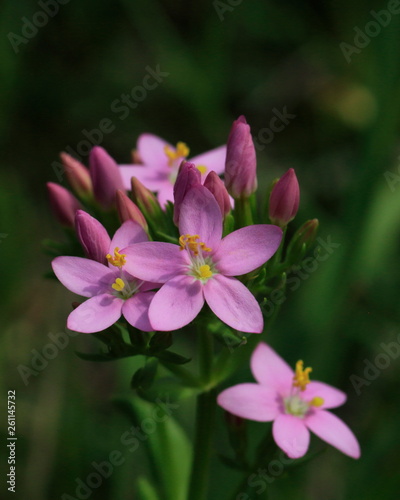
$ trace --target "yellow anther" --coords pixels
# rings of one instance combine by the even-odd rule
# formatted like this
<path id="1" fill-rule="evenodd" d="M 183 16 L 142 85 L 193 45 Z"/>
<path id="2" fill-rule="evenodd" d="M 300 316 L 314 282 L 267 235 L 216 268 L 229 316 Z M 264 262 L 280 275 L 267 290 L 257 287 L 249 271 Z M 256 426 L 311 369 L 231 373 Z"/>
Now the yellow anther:
<path id="1" fill-rule="evenodd" d="M 176 160 L 183 158 L 186 158 L 189 154 L 190 150 L 187 145 L 183 142 L 178 142 L 175 149 L 169 147 L 168 145 L 164 147 L 164 151 L 168 158 L 168 162 L 169 166 L 172 166 Z"/>
<path id="2" fill-rule="evenodd" d="M 313 369 L 309 367 L 305 369 L 303 368 L 304 364 L 302 360 L 300 360 L 296 363 L 295 374 L 293 378 L 293 386 L 301 389 L 301 391 L 304 391 L 308 383 L 310 382 L 309 375 L 312 370 Z"/>
<path id="3" fill-rule="evenodd" d="M 106 256 L 107 261 L 114 266 L 119 267 L 121 268 L 126 262 L 126 254 L 121 254 L 119 253 L 119 249 L 117 246 L 114 250 L 114 255 L 108 254 Z"/>
<path id="4" fill-rule="evenodd" d="M 210 252 L 213 250 L 209 247 L 207 247 L 205 243 L 196 241 L 201 237 L 198 235 L 193 235 L 187 234 L 185 235 L 181 235 L 179 239 L 180 249 L 181 250 L 187 249 L 191 251 L 196 257 L 199 253 L 199 249 L 205 252 Z"/>
<path id="5" fill-rule="evenodd" d="M 199 165 L 198 167 L 197 165 L 197 169 L 201 172 L 200 173 L 204 175 L 207 171 L 207 167 L 203 165 Z"/>
<path id="6" fill-rule="evenodd" d="M 201 278 L 210 278 L 213 274 L 211 270 L 209 265 L 203 265 L 199 267 L 199 274 Z"/>
<path id="7" fill-rule="evenodd" d="M 309 404 L 312 406 L 319 407 L 323 405 L 324 403 L 324 399 L 320 397 L 317 396 L 312 399 Z"/>
<path id="8" fill-rule="evenodd" d="M 112 288 L 117 291 L 121 291 L 125 288 L 125 284 L 123 280 L 120 278 L 116 278 L 115 282 L 112 284 Z"/>

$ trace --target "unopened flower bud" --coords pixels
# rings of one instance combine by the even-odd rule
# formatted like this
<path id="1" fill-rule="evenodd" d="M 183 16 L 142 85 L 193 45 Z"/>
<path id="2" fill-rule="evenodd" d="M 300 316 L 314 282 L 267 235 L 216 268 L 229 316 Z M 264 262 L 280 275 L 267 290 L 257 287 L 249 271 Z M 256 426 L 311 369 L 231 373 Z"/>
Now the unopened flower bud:
<path id="1" fill-rule="evenodd" d="M 201 185 L 201 175 L 198 169 L 194 164 L 189 162 L 183 161 L 180 166 L 175 184 L 174 185 L 174 218 L 173 216 L 174 223 L 178 226 L 179 222 L 180 208 L 183 201 L 186 195 L 191 188 L 197 186 Z"/>
<path id="2" fill-rule="evenodd" d="M 69 183 L 74 192 L 79 196 L 83 198 L 87 198 L 89 196 L 93 193 L 93 187 L 89 171 L 83 164 L 65 152 L 61 152 L 60 157 L 65 169 L 65 173 L 67 177 Z"/>
<path id="3" fill-rule="evenodd" d="M 75 218 L 75 227 L 78 238 L 84 250 L 85 254 L 88 258 L 104 264 L 107 263 L 106 255 L 108 254 L 110 245 L 110 238 L 106 230 L 100 222 L 83 210 L 77 210 Z"/>
<path id="4" fill-rule="evenodd" d="M 137 222 L 146 231 L 148 230 L 148 226 L 145 218 L 140 210 L 134 202 L 122 191 L 118 189 L 116 199 L 117 210 L 121 223 L 130 220 Z"/>
<path id="5" fill-rule="evenodd" d="M 131 152 L 132 163 L 137 165 L 142 164 L 143 164 L 143 162 L 138 150 L 136 149 L 132 149 Z"/>
<path id="6" fill-rule="evenodd" d="M 101 146 L 96 146 L 91 150 L 90 157 L 90 173 L 93 184 L 94 195 L 97 201 L 106 209 L 111 207 L 115 204 L 116 192 L 119 189 L 124 190 L 122 178 L 116 163 L 106 151 Z"/>
<path id="7" fill-rule="evenodd" d="M 287 258 L 291 264 L 295 263 L 301 260 L 314 242 L 318 231 L 319 223 L 318 219 L 313 219 L 306 222 L 296 231 L 291 240 L 288 246 L 287 253 Z"/>
<path id="8" fill-rule="evenodd" d="M 221 179 L 213 170 L 207 176 L 204 182 L 204 186 L 213 194 L 220 208 L 223 218 L 231 211 L 231 203 L 229 195 L 223 181 Z"/>
<path id="9" fill-rule="evenodd" d="M 282 176 L 274 186 L 270 195 L 269 208 L 269 217 L 272 223 L 284 228 L 296 215 L 298 210 L 300 198 L 300 191 L 298 181 L 294 169 L 291 168 Z"/>
<path id="10" fill-rule="evenodd" d="M 77 210 L 82 208 L 80 202 L 74 197 L 72 193 L 60 185 L 48 181 L 47 186 L 51 207 L 54 214 L 60 223 L 64 226 L 73 228 L 74 226 L 75 214 Z"/>
<path id="11" fill-rule="evenodd" d="M 241 116 L 233 123 L 227 143 L 227 151 L 225 167 L 225 185 L 230 195 L 236 199 L 243 198 L 248 198 L 257 189 L 256 164 L 256 154 L 254 145 L 250 130 L 250 126 L 248 125 L 244 116 Z"/>
<path id="12" fill-rule="evenodd" d="M 132 189 L 131 194 L 133 201 L 148 215 L 154 215 L 161 210 L 157 199 L 154 194 L 139 181 L 136 177 L 132 177 L 131 180 Z"/>

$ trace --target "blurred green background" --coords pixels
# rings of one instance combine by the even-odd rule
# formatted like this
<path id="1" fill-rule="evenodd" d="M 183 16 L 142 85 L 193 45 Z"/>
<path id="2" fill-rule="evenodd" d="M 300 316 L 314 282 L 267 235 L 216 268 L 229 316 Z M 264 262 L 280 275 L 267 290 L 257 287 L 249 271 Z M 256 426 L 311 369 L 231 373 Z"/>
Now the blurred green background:
<path id="1" fill-rule="evenodd" d="M 301 187 L 301 207 L 293 228 L 310 218 L 320 219 L 320 237 L 340 245 L 311 272 L 306 270 L 297 290 L 289 292 L 267 341 L 293 365 L 299 357 L 314 368 L 313 376 L 348 392 L 348 403 L 335 413 L 346 421 L 361 441 L 362 457 L 356 462 L 330 447 L 317 459 L 288 476 L 280 476 L 270 485 L 270 499 L 321 500 L 399 498 L 400 331 L 398 302 L 400 287 L 400 149 L 399 145 L 400 84 L 400 9 L 396 2 L 291 0 L 196 2 L 177 0 L 66 1 L 46 23 L 41 2 L 1 0 L 0 9 L 0 265 L 2 289 L 0 308 L 2 323 L 0 342 L 2 460 L 6 455 L 6 391 L 17 390 L 17 498 L 33 500 L 58 499 L 65 493 L 75 497 L 76 478 L 85 479 L 92 470 L 91 462 L 105 460 L 113 450 L 124 450 L 119 438 L 131 425 L 113 404 L 113 397 L 129 394 L 130 375 L 143 360 L 133 359 L 107 364 L 86 363 L 75 356 L 74 349 L 97 350 L 96 342 L 84 335 L 67 337 L 69 344 L 41 369 L 21 377 L 21 366 L 32 368 L 36 354 L 51 342 L 49 334 L 63 333 L 72 295 L 55 282 L 43 279 L 51 259 L 41 251 L 43 238 L 65 238 L 48 209 L 45 181 L 60 182 L 53 166 L 61 150 L 78 147 L 87 132 L 98 128 L 100 120 L 111 119 L 113 131 L 104 135 L 101 143 L 119 163 L 128 163 L 138 135 L 147 130 L 175 143 L 183 139 L 195 155 L 226 142 L 232 121 L 243 113 L 250 124 L 257 146 L 261 198 L 265 197 L 268 184 L 291 167 L 295 168 Z M 142 446 L 134 453 L 125 452 L 125 462 L 89 496 L 94 499 L 130 500 L 139 497 L 134 485 L 138 476 L 150 477 Z M 223 465 L 216 455 L 230 453 L 223 417 L 219 411 L 211 483 L 215 493 L 210 498 L 221 498 L 239 483 L 239 473 Z M 127 113 L 117 109 L 115 101 L 142 83 L 150 68 L 164 73 L 163 80 Z M 174 415 L 191 437 L 192 398 L 182 402 Z M 194 355 L 192 339 L 178 338 L 173 350 Z M 289 115 L 281 131 L 271 133 L 271 118 L 286 111 Z M 265 424 L 248 423 L 252 440 L 265 432 Z M 229 385 L 252 378 L 246 366 L 230 380 Z M 33 18 L 42 26 L 34 33 L 25 27 Z M 2 496 L 13 498 L 6 488 L 2 465 Z M 312 442 L 312 451 L 325 448 L 316 437 Z M 392 341 L 392 357 L 381 355 Z M 365 372 L 368 363 L 379 366 L 376 372 Z M 260 498 L 255 487 L 248 492 L 249 498 Z M 392 14 L 378 13 L 391 7 Z"/>

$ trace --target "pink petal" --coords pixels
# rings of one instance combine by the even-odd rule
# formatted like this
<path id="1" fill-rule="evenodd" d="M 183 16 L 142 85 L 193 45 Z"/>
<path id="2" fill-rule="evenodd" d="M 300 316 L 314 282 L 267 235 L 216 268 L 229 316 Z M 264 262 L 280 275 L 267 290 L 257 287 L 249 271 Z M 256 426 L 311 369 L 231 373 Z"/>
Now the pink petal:
<path id="1" fill-rule="evenodd" d="M 222 234 L 222 217 L 220 209 L 216 200 L 209 190 L 203 186 L 195 186 L 186 195 L 181 205 L 180 209 L 179 230 L 181 235 L 185 234 L 196 235 L 200 236 L 200 241 L 205 243 L 209 247 L 216 250 L 220 242 Z"/>
<path id="2" fill-rule="evenodd" d="M 251 420 L 263 422 L 272 421 L 278 416 L 279 412 L 278 402 L 276 400 L 276 393 L 266 388 L 254 383 L 242 383 L 229 388 L 220 393 L 217 398 L 217 403 L 224 409 L 234 415 Z"/>
<path id="3" fill-rule="evenodd" d="M 165 283 L 159 291 L 155 295 L 149 309 L 149 318 L 154 330 L 159 331 L 170 331 L 179 329 L 191 322 L 197 316 L 204 304 L 204 298 L 202 292 L 202 286 L 200 282 L 191 277 L 181 275 L 174 278 Z"/>
<path id="4" fill-rule="evenodd" d="M 137 328 L 142 331 L 148 332 L 153 330 L 149 320 L 148 313 L 149 306 L 156 292 L 148 292 L 146 293 L 138 293 L 134 295 L 125 301 L 122 307 L 122 314 L 131 325 Z"/>
<path id="5" fill-rule="evenodd" d="M 195 164 L 197 166 L 203 166 L 207 168 L 206 172 L 201 174 L 203 182 L 205 178 L 210 171 L 214 171 L 218 174 L 222 174 L 225 168 L 226 152 L 226 146 L 224 145 L 194 157 L 188 161 Z"/>
<path id="6" fill-rule="evenodd" d="M 67 327 L 71 330 L 83 333 L 92 333 L 101 331 L 113 325 L 120 317 L 123 300 L 108 294 L 101 294 L 89 299 L 79 306 L 68 316 Z"/>
<path id="7" fill-rule="evenodd" d="M 307 386 L 304 392 L 301 393 L 302 399 L 307 401 L 311 401 L 315 397 L 322 397 L 324 400 L 324 404 L 318 408 L 325 409 L 334 408 L 340 406 L 345 403 L 347 397 L 345 393 L 329 385 L 322 382 L 316 381 L 311 381 Z"/>
<path id="8" fill-rule="evenodd" d="M 260 342 L 253 352 L 251 359 L 251 370 L 253 375 L 257 382 L 271 389 L 273 389 L 283 396 L 288 396 L 291 389 L 294 372 L 286 362 L 270 347 L 266 343 Z"/>
<path id="9" fill-rule="evenodd" d="M 221 242 L 216 253 L 212 256 L 220 273 L 229 276 L 237 276 L 245 274 L 254 270 L 263 265 L 276 251 L 281 243 L 282 235 L 282 231 L 279 227 L 271 225 L 253 225 L 242 228 L 231 233 L 224 238 Z"/>
<path id="10" fill-rule="evenodd" d="M 133 276 L 145 281 L 149 281 L 157 283 L 164 283 L 176 275 L 184 273 L 188 262 L 187 252 L 181 251 L 179 246 L 170 243 L 158 242 L 145 242 L 132 245 L 120 250 L 120 252 L 126 255 L 126 263 L 123 268 Z"/>
<path id="11" fill-rule="evenodd" d="M 305 418 L 305 423 L 310 430 L 323 440 L 335 447 L 345 454 L 355 459 L 359 458 L 361 453 L 359 444 L 353 433 L 345 423 L 335 415 L 327 411 L 321 410 L 317 410 Z"/>
<path id="12" fill-rule="evenodd" d="M 207 281 L 204 287 L 204 295 L 208 305 L 214 313 L 224 322 L 233 328 L 242 332 L 257 333 L 261 333 L 263 329 L 263 319 L 259 304 L 251 293 L 242 283 L 235 279 L 217 274 Z"/>
<path id="13" fill-rule="evenodd" d="M 173 186 L 169 180 L 161 184 L 158 190 L 157 198 L 160 205 L 164 210 L 168 201 L 174 202 L 173 195 Z"/>
<path id="14" fill-rule="evenodd" d="M 304 422 L 301 418 L 292 415 L 280 414 L 274 422 L 272 430 L 274 439 L 276 443 L 289 457 L 293 459 L 303 457 L 309 448 L 310 434 Z"/>
<path id="15" fill-rule="evenodd" d="M 123 182 L 124 188 L 127 190 L 131 190 L 131 178 L 135 177 L 147 188 L 152 191 L 158 191 L 161 185 L 167 181 L 168 181 L 168 171 L 161 171 L 157 170 L 157 167 L 153 168 L 152 166 L 142 165 L 131 165 L 119 165 L 119 169 Z"/>
<path id="16" fill-rule="evenodd" d="M 110 288 L 115 279 L 115 273 L 111 271 L 108 267 L 95 261 L 79 257 L 68 257 L 62 256 L 55 258 L 52 262 L 52 268 L 57 277 L 66 288 L 75 293 L 87 297 L 91 297 L 104 292 Z"/>
<path id="17" fill-rule="evenodd" d="M 148 242 L 148 237 L 146 233 L 142 227 L 137 223 L 133 221 L 125 221 L 121 226 L 115 233 L 111 241 L 109 249 L 109 253 L 113 255 L 115 247 L 121 249 L 130 245 L 142 242 Z"/>
<path id="18" fill-rule="evenodd" d="M 159 171 L 165 166 L 166 169 L 168 166 L 168 158 L 164 151 L 165 146 L 175 149 L 172 145 L 155 135 L 147 133 L 144 133 L 139 136 L 137 143 L 137 148 L 138 152 L 143 164 L 147 165 L 151 167 L 156 167 L 160 166 Z"/>

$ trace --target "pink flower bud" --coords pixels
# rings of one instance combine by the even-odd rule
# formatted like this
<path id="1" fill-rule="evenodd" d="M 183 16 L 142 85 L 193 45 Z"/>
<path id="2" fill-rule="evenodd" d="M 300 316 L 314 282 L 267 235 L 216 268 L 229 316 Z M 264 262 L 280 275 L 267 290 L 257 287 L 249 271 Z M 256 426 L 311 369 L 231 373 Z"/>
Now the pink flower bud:
<path id="1" fill-rule="evenodd" d="M 300 191 L 298 181 L 294 169 L 291 168 L 284 174 L 274 186 L 270 195 L 269 210 L 269 216 L 272 223 L 284 228 L 296 215 L 298 210 L 300 198 Z"/>
<path id="2" fill-rule="evenodd" d="M 92 182 L 90 177 L 89 170 L 80 162 L 65 152 L 61 152 L 60 157 L 65 168 L 65 172 L 69 183 L 73 190 L 78 196 L 85 197 L 93 193 L 93 189 Z"/>
<path id="3" fill-rule="evenodd" d="M 93 184 L 93 188 L 96 200 L 105 208 L 110 208 L 115 204 L 116 192 L 119 189 L 124 190 L 123 182 L 117 164 L 103 148 L 99 146 L 95 146 L 91 151 L 90 156 L 90 173 Z"/>
<path id="4" fill-rule="evenodd" d="M 177 178 L 174 185 L 174 216 L 173 218 L 174 222 L 177 227 L 179 222 L 180 208 L 182 203 L 187 193 L 192 187 L 196 186 L 201 185 L 201 173 L 194 164 L 189 162 L 183 161 L 180 166 Z"/>
<path id="5" fill-rule="evenodd" d="M 223 218 L 231 211 L 231 204 L 229 195 L 223 182 L 217 174 L 212 170 L 207 176 L 204 182 L 204 186 L 213 194 L 220 208 Z"/>
<path id="6" fill-rule="evenodd" d="M 230 195 L 237 199 L 240 198 L 248 198 L 257 189 L 256 164 L 256 155 L 253 140 L 250 131 L 250 126 L 248 125 L 244 116 L 241 116 L 233 123 L 227 143 L 227 151 L 225 167 L 225 185 Z"/>
<path id="7" fill-rule="evenodd" d="M 161 210 L 158 202 L 154 194 L 139 181 L 136 177 L 132 177 L 131 180 L 132 189 L 131 194 L 133 201 L 143 209 L 147 214 L 152 215 Z"/>
<path id="8" fill-rule="evenodd" d="M 75 227 L 78 238 L 84 250 L 85 254 L 88 258 L 104 264 L 107 264 L 106 256 L 109 251 L 110 243 L 110 238 L 106 230 L 99 221 L 82 210 L 77 210 L 75 218 Z"/>
<path id="9" fill-rule="evenodd" d="M 73 194 L 63 187 L 57 184 L 48 181 L 47 185 L 48 193 L 52 210 L 59 222 L 64 226 L 73 228 L 74 224 L 75 214 L 77 210 L 83 208 L 79 202 L 73 195 Z"/>
<path id="10" fill-rule="evenodd" d="M 137 222 L 146 231 L 148 230 L 148 226 L 145 218 L 140 210 L 134 202 L 122 191 L 118 189 L 117 193 L 116 198 L 117 209 L 121 223 L 130 220 Z"/>

